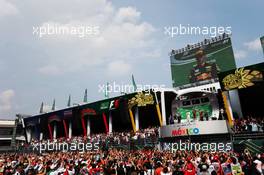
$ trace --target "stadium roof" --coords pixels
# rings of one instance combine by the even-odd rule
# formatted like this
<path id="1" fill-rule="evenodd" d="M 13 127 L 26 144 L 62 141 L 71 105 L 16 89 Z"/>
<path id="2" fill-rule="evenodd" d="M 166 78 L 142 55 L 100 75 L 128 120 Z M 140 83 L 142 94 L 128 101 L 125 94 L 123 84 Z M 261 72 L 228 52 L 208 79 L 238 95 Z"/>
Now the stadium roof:
<path id="1" fill-rule="evenodd" d="M 37 115 L 28 116 L 24 117 L 22 114 L 23 118 L 28 118 L 39 117 L 45 115 L 49 115 L 49 114 L 51 115 L 57 113 L 58 113 L 69 110 L 76 109 L 83 109 L 87 108 L 92 107 L 100 108 L 100 105 L 104 103 L 105 102 L 110 102 L 110 101 L 122 98 L 129 98 L 136 94 L 138 92 L 133 92 L 135 93 L 126 94 L 110 98 L 96 101 L 95 102 L 85 103 L 83 102 L 75 106 L 67 107 L 62 109 L 50 111 L 48 112 L 36 114 Z"/>

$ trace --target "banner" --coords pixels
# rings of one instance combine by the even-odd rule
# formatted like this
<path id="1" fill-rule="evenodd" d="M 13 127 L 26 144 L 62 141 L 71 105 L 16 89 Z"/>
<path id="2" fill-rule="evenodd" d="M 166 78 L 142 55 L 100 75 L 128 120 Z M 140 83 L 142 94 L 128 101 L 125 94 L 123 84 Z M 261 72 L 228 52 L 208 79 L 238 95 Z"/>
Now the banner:
<path id="1" fill-rule="evenodd" d="M 171 63 L 171 68 L 173 87 L 188 87 L 206 84 L 218 81 L 218 77 L 217 74 L 226 71 L 237 68 L 236 67 L 232 46 L 230 37 L 221 37 L 221 36 L 214 39 L 206 40 L 193 46 L 188 45 L 186 48 L 178 50 L 177 51 L 173 50 L 170 57 Z"/>
<path id="2" fill-rule="evenodd" d="M 80 106 L 80 109 L 85 110 L 85 109 L 89 109 L 94 111 L 94 113 L 99 115 L 103 113 L 107 113 L 111 110 L 119 109 L 120 105 L 124 105 L 125 104 L 120 104 L 120 100 L 123 99 L 123 100 L 127 100 L 133 97 L 137 93 L 130 93 L 132 94 L 127 94 L 122 96 L 111 98 L 106 99 L 104 100 L 98 101 L 91 103 L 90 103 Z"/>
<path id="3" fill-rule="evenodd" d="M 161 138 L 172 137 L 182 136 L 195 135 L 217 134 L 227 134 L 228 132 L 228 128 L 227 124 L 225 120 L 213 120 L 211 121 L 198 121 L 187 123 L 177 124 L 162 126 L 160 129 L 160 136 Z"/>
<path id="4" fill-rule="evenodd" d="M 50 123 L 54 121 L 60 122 L 62 117 L 57 115 L 53 115 L 48 118 L 48 123 Z"/>
<path id="5" fill-rule="evenodd" d="M 71 108 L 70 110 L 67 110 L 63 111 L 63 116 L 66 117 L 72 117 L 73 113 Z"/>
<path id="6" fill-rule="evenodd" d="M 227 90 L 238 89 L 247 88 L 258 84 L 262 84 L 263 83 L 264 67 L 264 63 L 259 63 L 261 64 L 250 65 L 252 66 L 243 67 L 231 70 L 231 71 L 224 72 L 219 74 L 219 79 L 222 90 L 227 91 Z"/>
<path id="7" fill-rule="evenodd" d="M 155 104 L 154 97 L 154 95 L 152 91 L 148 92 L 139 92 L 134 96 L 128 100 L 128 108 L 130 109 L 135 106 L 141 107 L 142 106 L 152 105 Z"/>
<path id="8" fill-rule="evenodd" d="M 129 109 L 130 109 L 135 106 L 139 106 L 137 107 L 144 106 L 154 104 L 155 104 L 154 98 L 154 94 L 153 90 L 148 90 L 150 91 L 145 91 L 123 95 L 123 96 L 116 97 L 103 100 L 92 103 L 86 104 L 82 106 L 80 106 L 80 109 L 90 109 L 94 110 L 96 114 L 108 113 L 111 110 L 119 109 L 121 106 L 121 108 L 127 105 Z"/>

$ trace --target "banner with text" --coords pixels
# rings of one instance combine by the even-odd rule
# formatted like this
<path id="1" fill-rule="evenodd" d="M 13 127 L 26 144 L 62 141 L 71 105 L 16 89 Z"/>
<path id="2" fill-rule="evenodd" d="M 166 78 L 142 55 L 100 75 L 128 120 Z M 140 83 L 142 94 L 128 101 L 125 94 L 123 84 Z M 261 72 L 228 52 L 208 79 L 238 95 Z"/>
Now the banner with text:
<path id="1" fill-rule="evenodd" d="M 188 123 L 177 124 L 162 126 L 160 129 L 160 137 L 162 138 L 175 137 L 179 136 L 198 135 L 217 134 L 227 134 L 228 132 L 228 128 L 227 124 L 225 120 L 213 120 L 211 121 L 196 121 Z"/>

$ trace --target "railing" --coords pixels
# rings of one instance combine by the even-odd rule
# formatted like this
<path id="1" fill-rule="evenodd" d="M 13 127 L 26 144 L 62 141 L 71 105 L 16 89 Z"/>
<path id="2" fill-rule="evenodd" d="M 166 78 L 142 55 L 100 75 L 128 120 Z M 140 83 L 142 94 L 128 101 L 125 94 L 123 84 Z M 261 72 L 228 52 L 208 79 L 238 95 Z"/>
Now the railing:
<path id="1" fill-rule="evenodd" d="M 153 135 L 149 136 L 145 137 L 147 138 L 139 138 L 135 139 L 131 136 L 130 138 L 125 140 L 125 138 L 120 137 L 119 139 L 109 138 L 108 137 L 105 141 L 104 139 L 99 139 L 100 147 L 100 149 L 109 149 L 114 148 L 118 149 L 131 150 L 135 150 L 147 148 L 153 148 L 157 146 L 158 143 L 159 145 L 159 140 L 157 136 Z M 244 145 L 250 149 L 255 152 L 263 151 L 263 147 L 258 147 L 249 141 L 250 139 L 255 140 L 257 140 L 264 139 L 264 133 L 255 132 L 257 133 L 250 132 L 252 133 L 236 133 L 231 135 L 231 137 L 229 136 L 230 140 L 231 138 L 232 136 L 232 141 L 243 144 Z M 32 147 L 20 146 L 22 147 L 17 148 L 17 150 L 29 151 L 32 150 Z M 215 141 L 218 137 L 224 139 L 226 139 L 226 135 L 222 136 L 212 137 Z M 199 140 L 203 139 L 207 139 L 208 141 L 208 136 L 199 136 Z M 188 138 L 194 140 L 197 138 Z M 90 142 L 88 139 L 86 142 Z M 95 141 L 93 142 L 95 143 L 99 140 Z"/>
<path id="2" fill-rule="evenodd" d="M 232 141 L 233 139 L 234 144 L 243 146 L 245 150 L 246 149 L 248 150 L 252 153 L 259 154 L 264 152 L 264 142 L 261 144 L 262 139 L 264 141 L 264 137 L 264 133 L 262 132 L 242 132 L 240 133 L 234 133 L 232 137 L 233 137 Z"/>
<path id="3" fill-rule="evenodd" d="M 1 153 L 6 152 L 14 152 L 17 150 L 13 147 L 7 146 L 0 146 L 0 151 Z"/>
<path id="4" fill-rule="evenodd" d="M 154 136 L 150 136 L 152 137 L 142 138 L 135 139 L 131 138 L 130 137 L 129 141 L 112 142 L 108 142 L 108 148 L 113 148 L 129 150 L 134 150 L 143 149 L 147 147 L 155 147 L 158 143 L 158 138 Z"/>
<path id="5" fill-rule="evenodd" d="M 234 140 L 241 139 L 264 139 L 264 133 L 262 132 L 243 132 L 239 133 L 234 133 L 233 136 Z"/>

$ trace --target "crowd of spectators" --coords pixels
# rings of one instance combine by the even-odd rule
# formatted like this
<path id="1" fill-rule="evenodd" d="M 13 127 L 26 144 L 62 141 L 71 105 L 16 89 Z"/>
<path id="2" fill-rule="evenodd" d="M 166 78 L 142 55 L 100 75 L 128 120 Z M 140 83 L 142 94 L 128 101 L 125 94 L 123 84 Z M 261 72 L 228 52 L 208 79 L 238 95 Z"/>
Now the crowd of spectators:
<path id="1" fill-rule="evenodd" d="M 259 132 L 263 132 L 264 130 L 264 118 L 259 118 L 249 117 L 245 117 L 247 118 L 238 119 L 234 120 L 234 124 L 233 129 L 235 132 L 236 133 L 250 133 L 255 132 L 255 133 Z"/>
<path id="2" fill-rule="evenodd" d="M 101 149 L 83 152 L 75 151 L 63 152 L 59 151 L 39 153 L 12 153 L 0 155 L 0 175 L 42 175 L 46 174 L 51 175 L 243 175 L 263 175 L 264 171 L 264 153 L 253 156 L 248 152 L 240 154 L 232 152 L 226 152 L 178 151 L 173 153 L 169 151 L 160 151 L 155 148 L 149 149 L 130 150 L 112 148 L 106 149 Z M 150 128 L 134 133 L 125 132 L 106 134 L 96 134 L 86 137 L 74 137 L 70 139 L 60 138 L 51 142 L 81 142 L 85 141 L 90 142 L 113 142 L 118 145 L 129 143 L 133 140 L 145 140 L 148 138 L 158 138 L 158 128 Z M 39 142 L 32 140 L 31 144 L 35 144 Z M 41 142 L 47 142 L 47 140 L 42 140 Z"/>
<path id="3" fill-rule="evenodd" d="M 159 132 L 158 128 L 153 127 L 151 128 L 142 129 L 134 133 L 132 132 L 116 132 L 105 134 L 107 133 L 93 134 L 86 137 L 79 136 L 75 136 L 71 138 L 67 138 L 63 137 L 51 140 L 46 139 L 42 140 L 41 141 L 32 139 L 30 143 L 31 144 L 23 144 L 19 146 L 22 147 L 33 147 L 34 145 L 44 143 L 44 144 L 49 142 L 50 143 L 100 143 L 100 146 L 112 147 L 129 146 L 130 146 L 131 143 L 140 144 L 144 146 L 148 143 L 153 145 L 157 143 L 159 136 Z"/>
<path id="4" fill-rule="evenodd" d="M 133 149 L 129 150 L 123 149 L 118 149 L 111 147 L 105 149 L 101 149 L 81 152 L 80 150 L 64 152 L 60 151 L 20 153 L 12 153 L 0 154 L 0 175 L 46 175 L 44 174 L 53 175 L 243 175 L 264 175 L 264 153 L 252 156 L 249 152 L 240 153 L 228 152 L 179 151 L 175 152 L 161 151 L 155 147 L 142 149 Z M 65 142 L 70 143 L 77 142 L 94 142 L 103 143 L 104 146 L 108 144 L 123 145 L 129 144 L 134 141 L 138 141 L 150 139 L 156 142 L 159 136 L 158 128 L 148 128 L 146 129 L 137 131 L 136 133 L 130 132 L 115 132 L 108 134 L 95 134 L 84 137 L 58 138 L 50 142 Z M 251 118 L 234 120 L 234 132 L 263 132 L 264 120 Z M 32 146 L 36 144 L 48 142 L 48 140 L 37 141 L 33 139 L 28 146 Z M 25 147 L 27 145 L 21 145 Z"/>
<path id="5" fill-rule="evenodd" d="M 0 175 L 9 175 L 13 174 L 18 175 L 42 175 L 46 174 L 53 175 L 115 175 L 197 175 L 228 175 L 226 174 L 235 175 L 243 174 L 248 175 L 259 175 L 263 174 L 264 168 L 264 154 L 253 157 L 248 153 L 238 154 L 230 152 L 216 152 L 212 153 L 208 152 L 180 151 L 173 153 L 165 151 L 149 150 L 142 150 L 130 152 L 123 150 L 110 149 L 112 150 L 106 151 L 86 152 L 82 153 L 76 152 L 59 152 L 45 153 L 38 155 L 33 153 L 27 154 L 22 154 L 18 153 L 14 154 L 0 154 Z"/>

